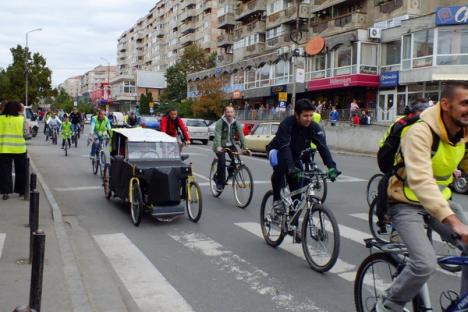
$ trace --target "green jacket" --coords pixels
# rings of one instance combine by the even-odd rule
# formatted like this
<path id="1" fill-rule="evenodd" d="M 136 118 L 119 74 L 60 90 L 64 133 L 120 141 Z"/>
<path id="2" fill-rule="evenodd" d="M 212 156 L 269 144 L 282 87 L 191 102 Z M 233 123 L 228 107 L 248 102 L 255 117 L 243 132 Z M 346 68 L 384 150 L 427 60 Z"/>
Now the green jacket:
<path id="1" fill-rule="evenodd" d="M 71 137 L 73 133 L 72 130 L 71 126 L 71 122 L 67 121 L 62 123 L 62 134 L 63 138 L 67 139 Z"/>
<path id="2" fill-rule="evenodd" d="M 215 135 L 213 143 L 213 149 L 216 153 L 218 147 L 226 147 L 229 141 L 233 146 L 234 144 L 236 134 L 239 138 L 241 143 L 241 148 L 245 148 L 246 146 L 245 140 L 242 129 L 241 125 L 234 119 L 231 124 L 228 123 L 224 116 L 216 122 L 215 127 Z"/>

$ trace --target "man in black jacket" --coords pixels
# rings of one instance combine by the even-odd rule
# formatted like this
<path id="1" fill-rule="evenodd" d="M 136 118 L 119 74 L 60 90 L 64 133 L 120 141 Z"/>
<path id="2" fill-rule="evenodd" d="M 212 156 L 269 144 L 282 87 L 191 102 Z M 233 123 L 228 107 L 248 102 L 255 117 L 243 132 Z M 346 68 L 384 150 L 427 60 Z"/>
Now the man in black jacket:
<path id="1" fill-rule="evenodd" d="M 320 155 L 328 169 L 328 176 L 333 182 L 341 172 L 336 169 L 336 165 L 326 144 L 325 135 L 322 129 L 318 124 L 313 122 L 313 116 L 314 108 L 312 103 L 306 99 L 300 99 L 295 106 L 295 114 L 284 119 L 280 124 L 275 137 L 267 148 L 270 154 L 272 150 L 277 150 L 277 163 L 273 168 L 273 173 L 271 179 L 274 199 L 273 208 L 281 210 L 284 210 L 280 195 L 283 180 L 285 176 L 291 191 L 298 189 L 300 186 L 301 175 L 303 168 L 301 161 L 301 152 L 310 147 L 311 142 L 315 144 Z"/>
<path id="2" fill-rule="evenodd" d="M 73 134 L 78 133 L 80 130 L 80 126 L 82 118 L 77 108 L 74 108 L 74 109 L 72 113 L 70 113 L 69 119 L 72 125 L 72 128 Z"/>

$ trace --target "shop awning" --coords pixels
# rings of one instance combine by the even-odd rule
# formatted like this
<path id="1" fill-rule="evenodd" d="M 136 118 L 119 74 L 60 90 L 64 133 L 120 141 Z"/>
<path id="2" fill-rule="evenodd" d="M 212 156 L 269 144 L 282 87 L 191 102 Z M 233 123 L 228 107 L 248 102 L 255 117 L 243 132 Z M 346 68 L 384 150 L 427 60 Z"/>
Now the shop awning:
<path id="1" fill-rule="evenodd" d="M 312 9 L 312 13 L 318 12 L 322 10 L 326 9 L 335 5 L 345 2 L 347 0 L 333 0 L 331 1 L 326 1 L 321 5 L 317 7 L 313 8 Z"/>
<path id="2" fill-rule="evenodd" d="M 432 80 L 435 81 L 440 81 L 457 80 L 468 81 L 468 74 L 439 74 L 435 73 L 433 74 L 432 75 Z"/>
<path id="3" fill-rule="evenodd" d="M 371 87 L 378 88 L 379 84 L 379 75 L 355 74 L 353 75 L 347 75 L 331 77 L 332 78 L 316 79 L 312 80 L 307 83 L 307 90 L 311 91 L 342 88 L 351 87 Z"/>

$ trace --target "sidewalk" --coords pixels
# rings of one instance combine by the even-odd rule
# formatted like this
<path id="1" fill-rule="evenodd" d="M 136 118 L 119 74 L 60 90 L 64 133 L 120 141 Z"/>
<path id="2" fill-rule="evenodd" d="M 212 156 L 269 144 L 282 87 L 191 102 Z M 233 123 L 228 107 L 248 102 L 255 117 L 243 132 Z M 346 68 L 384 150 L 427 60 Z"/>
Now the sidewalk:
<path id="1" fill-rule="evenodd" d="M 19 305 L 28 305 L 31 270 L 31 265 L 27 264 L 29 253 L 29 227 L 25 226 L 29 223 L 29 202 L 13 194 L 8 201 L 0 200 L 0 310 L 5 312 L 12 311 Z M 63 263 L 59 251 L 50 207 L 39 184 L 37 189 L 40 193 L 40 203 L 39 228 L 45 231 L 46 236 L 45 259 L 41 311 L 70 311 L 70 301 L 64 279 Z"/>

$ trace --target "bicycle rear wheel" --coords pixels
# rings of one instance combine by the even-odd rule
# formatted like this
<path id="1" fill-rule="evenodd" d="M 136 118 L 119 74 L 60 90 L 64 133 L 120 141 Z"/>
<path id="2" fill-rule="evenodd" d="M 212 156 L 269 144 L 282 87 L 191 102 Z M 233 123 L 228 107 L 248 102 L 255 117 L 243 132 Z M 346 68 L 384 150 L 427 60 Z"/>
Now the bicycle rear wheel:
<path id="1" fill-rule="evenodd" d="M 101 150 L 99 154 L 100 156 L 99 155 L 100 162 L 99 160 L 100 164 L 100 173 L 101 177 L 103 177 L 104 171 L 104 167 L 106 164 L 106 156 L 104 152 L 104 151 Z"/>
<path id="2" fill-rule="evenodd" d="M 93 173 L 96 175 L 99 170 L 100 166 L 100 162 L 99 157 L 97 151 L 92 161 L 93 163 Z"/>
<path id="3" fill-rule="evenodd" d="M 237 169 L 236 169 L 233 175 L 232 184 L 234 191 L 234 196 L 236 203 L 237 207 L 244 208 L 248 206 L 252 198 L 253 194 L 253 189 L 254 187 L 252 175 L 250 171 L 246 165 L 242 165 Z"/>
<path id="4" fill-rule="evenodd" d="M 390 219 L 386 219 L 383 225 L 379 226 L 378 218 L 376 208 L 377 210 L 377 199 L 375 198 L 371 204 L 369 210 L 368 216 L 368 220 L 370 231 L 373 237 L 379 241 L 386 242 L 390 242 L 390 238 L 392 233 L 392 227 Z"/>
<path id="5" fill-rule="evenodd" d="M 282 242 L 286 234 L 283 230 L 283 221 L 284 215 L 279 216 L 273 209 L 273 191 L 271 190 L 264 195 L 261 206 L 260 215 L 260 223 L 263 236 L 268 245 L 275 247 L 279 246 Z"/>
<path id="6" fill-rule="evenodd" d="M 319 203 L 313 203 L 313 207 L 311 209 L 307 209 L 302 222 L 301 234 L 302 240 L 302 247 L 307 261 L 313 270 L 320 272 L 325 272 L 331 269 L 337 261 L 340 247 L 340 236 L 337 222 L 331 210 Z"/>
<path id="7" fill-rule="evenodd" d="M 211 165 L 210 172 L 210 177 L 209 175 L 210 182 L 209 180 L 210 185 L 210 189 L 214 197 L 218 197 L 221 195 L 222 191 L 218 191 L 217 188 L 216 181 L 215 181 L 217 177 L 217 163 L 218 163 L 217 159 L 214 159 Z"/>
<path id="8" fill-rule="evenodd" d="M 64 147 L 65 156 L 68 156 L 68 144 L 66 141 Z"/>
<path id="9" fill-rule="evenodd" d="M 134 182 L 132 186 L 131 193 L 132 191 L 132 196 L 130 202 L 130 206 L 132 223 L 136 226 L 139 226 L 140 223 L 142 218 L 144 204 L 142 194 L 139 183 Z"/>
<path id="10" fill-rule="evenodd" d="M 380 252 L 369 255 L 361 264 L 358 269 L 355 280 L 354 289 L 354 296 L 356 311 L 359 312 L 371 312 L 375 311 L 375 307 L 377 300 L 381 298 L 385 292 L 391 285 L 396 276 L 399 274 L 402 268 L 394 257 L 389 254 Z M 419 311 L 418 309 L 420 300 L 418 295 L 413 300 L 412 305 L 412 309 L 409 309 L 410 304 L 405 308 L 409 311 Z"/>
<path id="11" fill-rule="evenodd" d="M 384 175 L 379 173 L 372 176 L 367 185 L 366 192 L 366 198 L 369 206 L 371 206 L 371 205 L 373 201 L 377 196 L 378 192 L 378 186 L 381 180 L 384 176 Z"/>
<path id="12" fill-rule="evenodd" d="M 196 182 L 190 182 L 188 188 L 187 192 L 186 205 L 189 220 L 195 223 L 199 221 L 200 217 L 201 217 L 203 204 L 202 203 L 202 199 L 201 190 L 199 186 Z"/>

